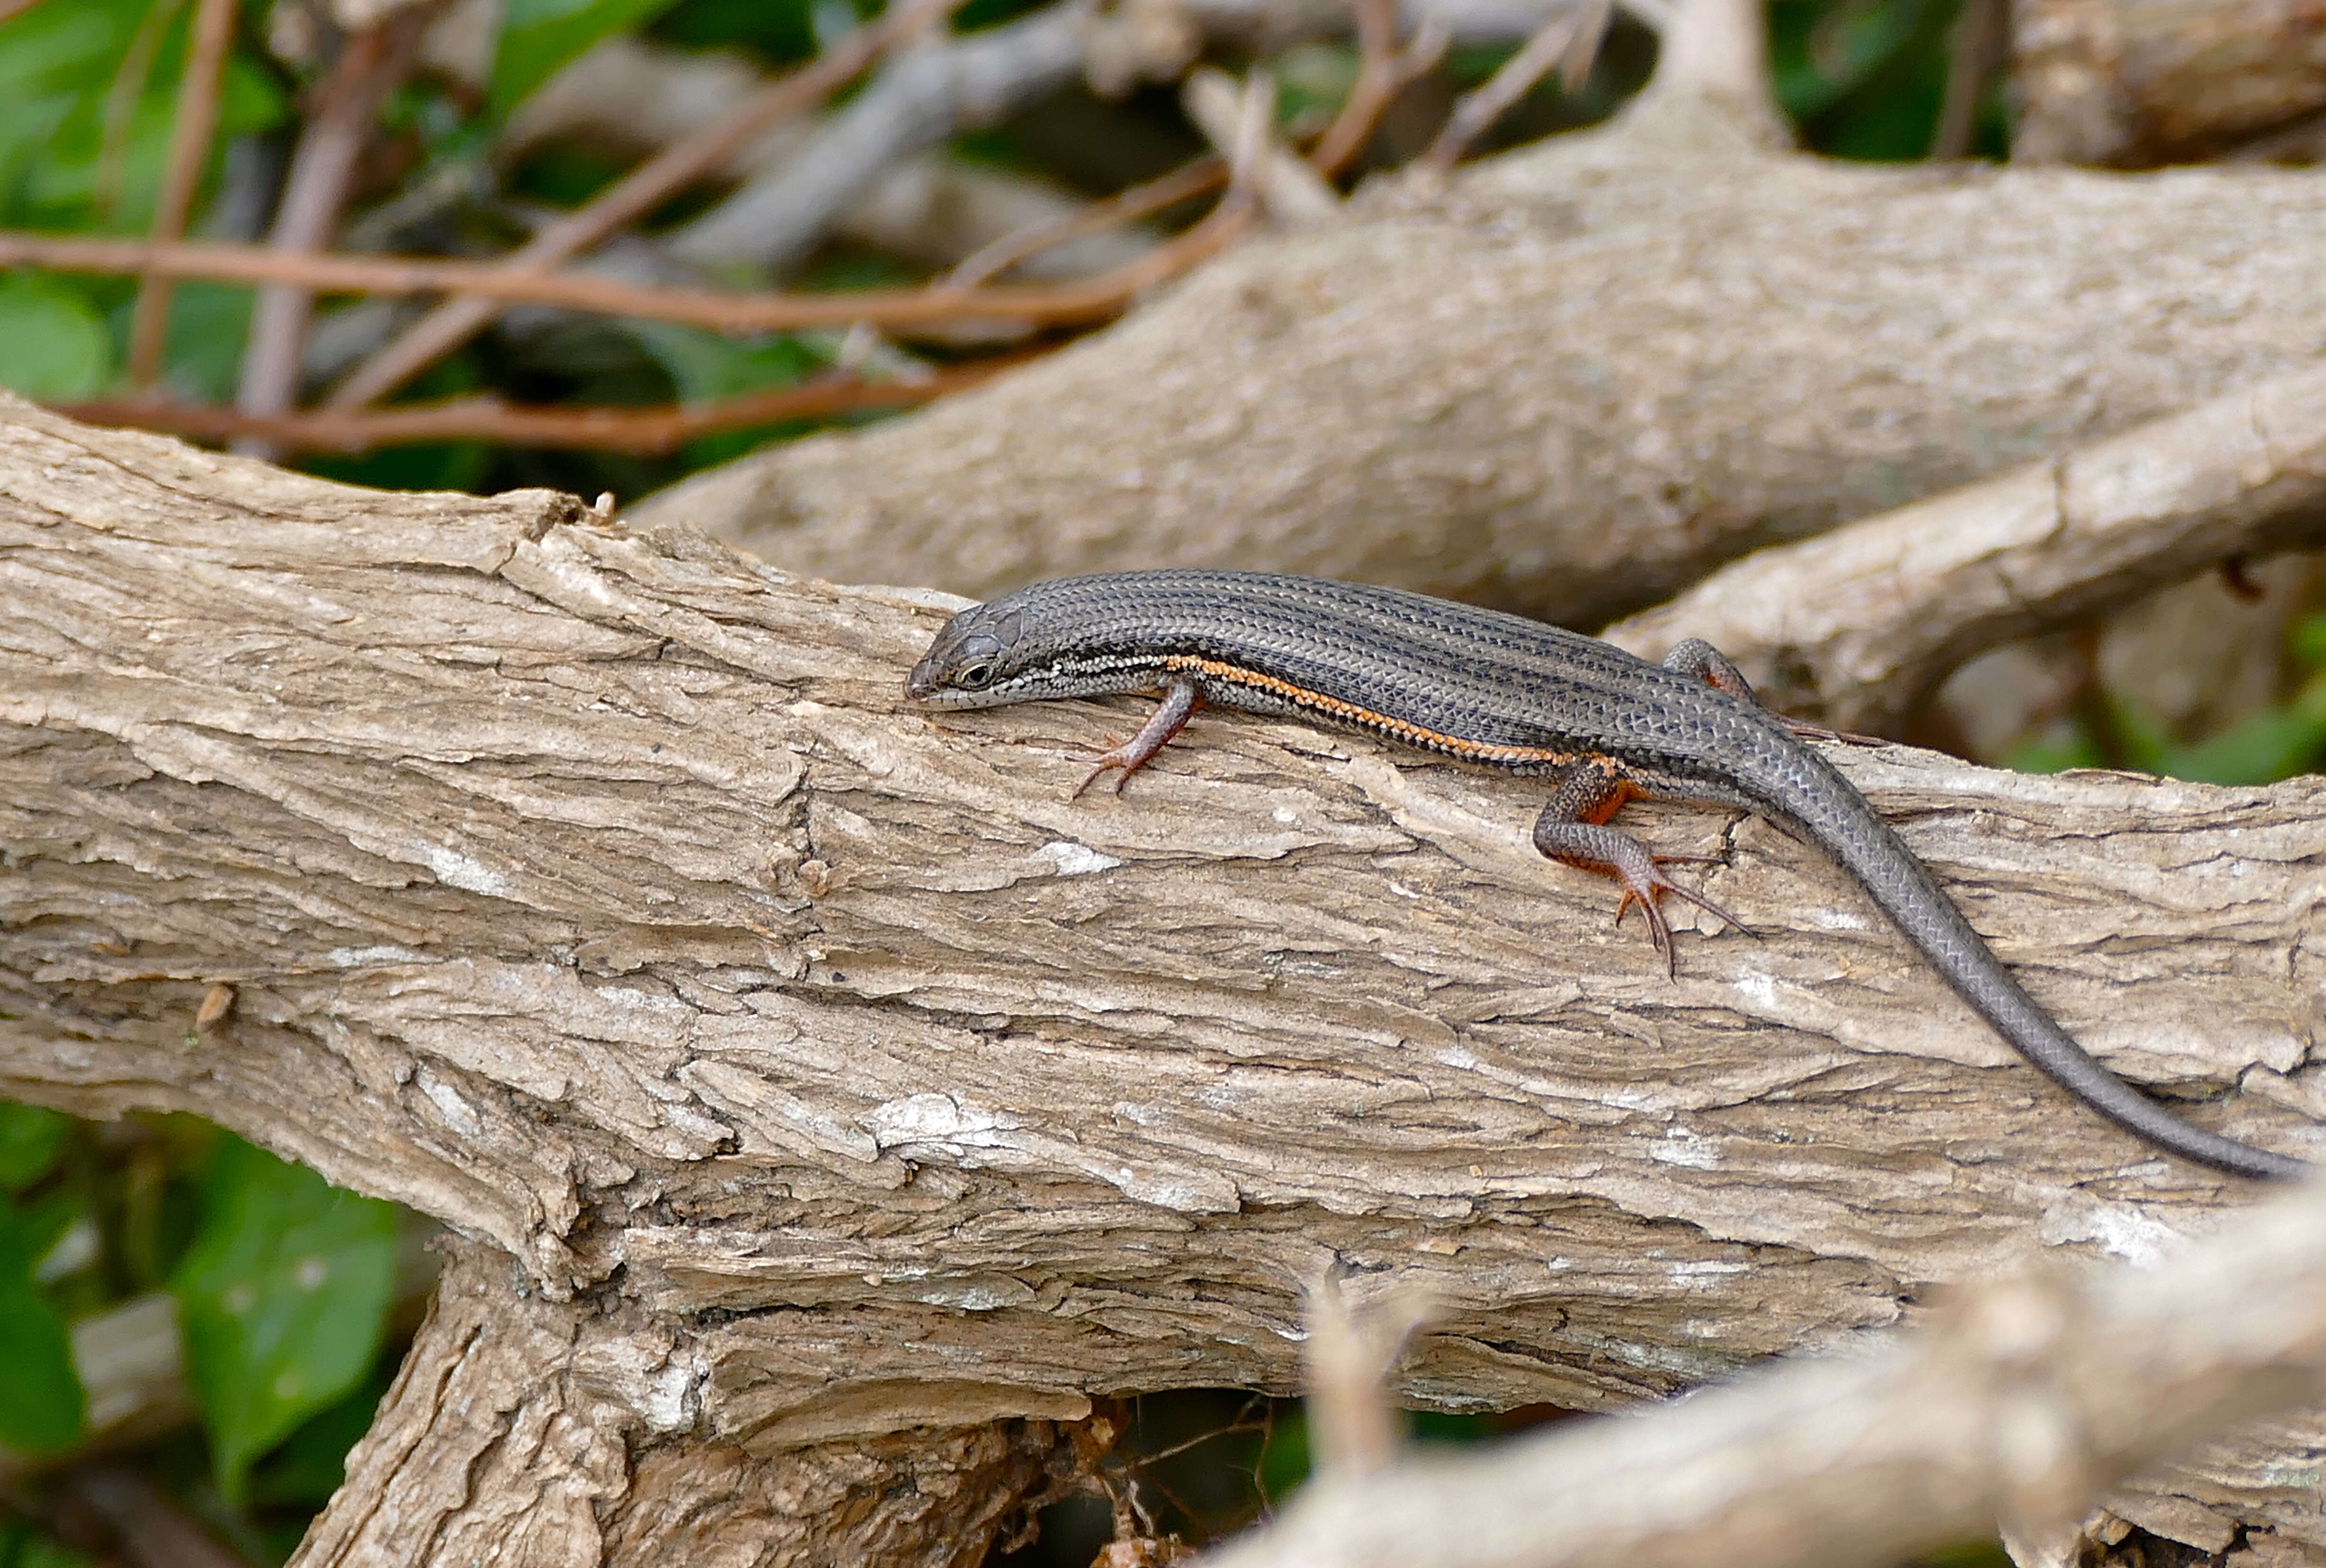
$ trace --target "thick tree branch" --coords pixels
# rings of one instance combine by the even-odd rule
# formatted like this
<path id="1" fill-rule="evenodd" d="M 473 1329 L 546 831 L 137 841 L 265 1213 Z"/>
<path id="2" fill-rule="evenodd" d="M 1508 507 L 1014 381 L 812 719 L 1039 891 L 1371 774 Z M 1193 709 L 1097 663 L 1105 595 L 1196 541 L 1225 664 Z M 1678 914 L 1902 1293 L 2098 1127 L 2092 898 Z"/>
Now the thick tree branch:
<path id="1" fill-rule="evenodd" d="M 978 391 L 879 429 L 786 444 L 693 478 L 633 509 L 634 519 L 700 524 L 783 567 L 847 580 L 906 579 L 982 596 L 1040 576 L 1164 562 L 1308 571 L 1447 592 L 1585 625 L 1656 602 L 1727 559 L 2033 461 L 2306 364 L 2326 327 L 2326 277 L 2299 237 L 2326 226 L 2326 189 L 2305 174 L 2196 169 L 2135 178 L 2057 168 L 1950 172 L 1844 165 L 1732 146 L 1684 152 L 1627 125 L 1472 164 L 1437 194 L 1399 183 L 1361 193 L 1331 231 L 1259 237 L 1109 330 Z"/>
<path id="2" fill-rule="evenodd" d="M 925 595 L 795 582 L 684 532 L 633 533 L 542 491 L 487 499 L 363 493 L 12 404 L 0 454 L 0 1092 L 102 1116 L 141 1106 L 199 1110 L 359 1189 L 403 1199 L 513 1253 L 537 1285 L 673 1336 L 638 1408 L 677 1400 L 700 1442 L 758 1453 L 1014 1418 L 1078 1421 L 1099 1395 L 1194 1383 L 1294 1387 L 1302 1283 L 1339 1266 L 1356 1294 L 1423 1288 L 1443 1313 L 1395 1385 L 1400 1397 L 1448 1406 L 1621 1404 L 1909 1316 L 1930 1283 L 1986 1272 L 2035 1244 L 2144 1257 L 2248 1191 L 2161 1158 L 2067 1103 L 1941 989 L 1828 862 L 1763 825 L 1697 811 L 1642 811 L 1641 830 L 1664 848 L 1732 850 L 1706 885 L 1764 939 L 1686 932 L 1674 982 L 1593 880 L 1545 864 L 1525 843 L 1539 791 L 1289 724 L 1208 717 L 1120 801 L 1065 799 L 1118 707 L 1044 706 L 941 718 L 903 709 L 897 683 L 944 613 Z M 2226 791 L 2104 775 L 2026 779 L 1892 750 L 1839 756 L 2071 1030 L 2129 1077 L 2187 1096 L 2189 1117 L 2285 1149 L 2316 1147 L 2315 977 L 2326 942 L 2326 785 Z M 2252 1467 L 2228 1491 L 2260 1517 L 2278 1506 Z"/>
<path id="3" fill-rule="evenodd" d="M 2012 143 L 2014 159 L 2141 166 L 2197 160 L 2301 122 L 2326 107 L 2326 83 L 2316 65 L 2326 42 L 2326 19 L 2312 7 L 2275 0 L 2215 0 L 2193 6 L 2165 0 L 2017 0 L 2013 9 L 2015 81 L 2021 104 Z"/>

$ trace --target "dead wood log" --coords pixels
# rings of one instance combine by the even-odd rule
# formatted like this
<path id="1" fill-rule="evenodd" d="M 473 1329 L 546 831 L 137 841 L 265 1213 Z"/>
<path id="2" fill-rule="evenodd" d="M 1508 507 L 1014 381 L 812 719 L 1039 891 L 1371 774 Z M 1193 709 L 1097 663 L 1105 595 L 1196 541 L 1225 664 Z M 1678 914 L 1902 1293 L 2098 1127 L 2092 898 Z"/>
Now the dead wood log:
<path id="1" fill-rule="evenodd" d="M 1407 178 L 1363 191 L 1344 223 L 1249 241 L 1115 327 L 1067 351 L 904 421 L 770 448 L 676 486 L 631 509 L 634 521 L 695 524 L 785 568 L 846 580 L 922 581 L 979 597 L 1041 576 L 1135 565 L 1212 564 L 1312 571 L 1435 590 L 1584 626 L 1655 602 L 1726 560 L 2057 452 L 2308 363 L 2326 331 L 2326 277 L 2310 240 L 2326 223 L 2326 189 L 2304 173 L 2241 167 L 2124 177 L 2068 168 L 1947 169 L 1856 166 L 1767 151 L 1732 130 L 1646 107 L 1610 129 L 1560 138 L 1471 167 L 1440 190 Z"/>
<path id="2" fill-rule="evenodd" d="M 1686 932 L 1675 982 L 1591 880 L 1541 863 L 1523 835 L 1540 792 L 1292 725 L 1207 717 L 1121 800 L 1064 798 L 1115 710 L 1060 704 L 940 719 L 902 708 L 898 681 L 942 613 L 925 595 L 797 582 L 684 531 L 629 532 L 544 491 L 487 499 L 360 492 L 9 404 L 0 445 L 0 1092 L 101 1117 L 138 1107 L 196 1110 L 360 1190 L 407 1201 L 512 1255 L 526 1290 L 640 1326 L 620 1396 L 688 1476 L 712 1449 L 772 1457 L 907 1431 L 1083 1418 L 1098 1395 L 1196 1383 L 1295 1387 L 1303 1281 L 1339 1268 L 1354 1293 L 1422 1285 L 1446 1313 L 1400 1377 L 1400 1397 L 1443 1406 L 1621 1404 L 1909 1317 L 1929 1283 L 1984 1273 L 2035 1245 L 2140 1257 L 2249 1193 L 2156 1155 L 2065 1102 L 1940 988 L 1828 863 L 1760 824 L 1696 812 L 1641 812 L 1654 841 L 1733 853 L 1707 886 L 1764 938 Z M 2071 1029 L 2125 1074 L 2183 1098 L 2191 1118 L 2284 1148 L 2314 1147 L 2326 1107 L 2312 1064 L 2326 877 L 2326 783 L 2225 791 L 2114 775 L 2020 778 L 1899 749 L 1840 758 Z M 2261 1510 L 2284 1502 L 2257 1468 L 2234 1494 Z"/>

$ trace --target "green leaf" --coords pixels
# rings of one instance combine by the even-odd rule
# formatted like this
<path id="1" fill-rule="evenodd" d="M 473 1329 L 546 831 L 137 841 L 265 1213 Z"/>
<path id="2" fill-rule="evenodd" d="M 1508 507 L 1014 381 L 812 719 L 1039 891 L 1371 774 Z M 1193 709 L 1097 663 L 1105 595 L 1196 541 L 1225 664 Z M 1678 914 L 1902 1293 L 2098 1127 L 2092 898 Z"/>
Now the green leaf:
<path id="1" fill-rule="evenodd" d="M 319 1176 L 233 1137 L 222 1138 L 206 1176 L 202 1215 L 194 1241 L 173 1278 L 186 1343 L 188 1378 L 210 1436 L 217 1485 L 231 1505 L 241 1507 L 251 1464 L 315 1412 L 340 1398 L 365 1375 L 378 1353 L 393 1285 L 395 1212 L 392 1205 L 332 1188 Z"/>
<path id="2" fill-rule="evenodd" d="M 796 384 L 822 366 L 827 357 L 793 336 L 737 338 L 674 323 L 625 319 L 619 323 L 668 374 L 681 401 L 698 402 Z"/>
<path id="3" fill-rule="evenodd" d="M 1270 1506 L 1279 1506 L 1308 1479 L 1312 1463 L 1305 1411 L 1296 1406 L 1280 1409 L 1267 1437 L 1255 1478 L 1261 1495 Z"/>
<path id="4" fill-rule="evenodd" d="M 37 1530 L 30 1522 L 18 1518 L 0 1517 L 0 1568 L 89 1568 L 90 1559 Z"/>
<path id="5" fill-rule="evenodd" d="M 73 1119 L 58 1111 L 0 1099 L 0 1192 L 19 1192 L 48 1174 L 55 1164 Z"/>
<path id="6" fill-rule="evenodd" d="M 0 26 L 0 223 L 74 231 L 101 225 L 140 230 L 148 224 L 164 163 L 184 65 L 187 29 L 194 6 L 165 0 L 71 0 L 70 4 L 34 5 Z M 227 61 L 211 173 L 215 172 L 228 139 L 277 125 L 290 114 L 290 101 L 269 69 L 237 51 Z"/>
<path id="7" fill-rule="evenodd" d="M 46 1452 L 68 1447 L 79 1434 L 84 1421 L 85 1396 L 73 1363 L 70 1335 L 62 1317 L 43 1295 L 33 1278 L 36 1241 L 19 1215 L 0 1210 L 0 1344 L 6 1351 L 0 1354 L 0 1445 L 21 1453 Z"/>
<path id="8" fill-rule="evenodd" d="M 95 394 L 111 376 L 113 366 L 112 340 L 102 316 L 83 294 L 68 283 L 21 270 L 0 279 L 0 384 L 32 398 L 63 401 Z"/>
<path id="9" fill-rule="evenodd" d="M 250 1500 L 258 1507 L 299 1508 L 310 1513 L 321 1508 L 343 1480 L 345 1455 L 369 1429 L 389 1385 L 393 1367 L 376 1365 L 372 1372 L 353 1391 L 302 1424 L 262 1462 L 254 1468 L 249 1485 Z"/>
<path id="10" fill-rule="evenodd" d="M 506 114 L 557 70 L 609 35 L 644 25 L 667 8 L 674 0 L 507 0 L 488 96 L 488 105 L 495 115 Z"/>
<path id="11" fill-rule="evenodd" d="M 237 385 L 256 292 L 248 287 L 188 279 L 174 284 L 163 358 L 163 378 L 172 392 L 191 401 L 210 403 L 230 402 Z M 123 298 L 108 319 L 118 353 L 125 352 L 135 307 L 135 294 Z"/>

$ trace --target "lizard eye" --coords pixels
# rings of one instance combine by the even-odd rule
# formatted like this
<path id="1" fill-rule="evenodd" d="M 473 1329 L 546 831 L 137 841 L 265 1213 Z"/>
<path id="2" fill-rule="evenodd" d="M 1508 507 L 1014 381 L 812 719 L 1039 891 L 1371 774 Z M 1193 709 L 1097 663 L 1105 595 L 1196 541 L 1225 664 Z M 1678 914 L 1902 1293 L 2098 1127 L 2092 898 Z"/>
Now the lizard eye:
<path id="1" fill-rule="evenodd" d="M 966 690 L 980 690 L 989 685 L 994 677 L 995 668 L 992 660 L 980 660 L 956 671 L 951 678 L 954 685 Z"/>

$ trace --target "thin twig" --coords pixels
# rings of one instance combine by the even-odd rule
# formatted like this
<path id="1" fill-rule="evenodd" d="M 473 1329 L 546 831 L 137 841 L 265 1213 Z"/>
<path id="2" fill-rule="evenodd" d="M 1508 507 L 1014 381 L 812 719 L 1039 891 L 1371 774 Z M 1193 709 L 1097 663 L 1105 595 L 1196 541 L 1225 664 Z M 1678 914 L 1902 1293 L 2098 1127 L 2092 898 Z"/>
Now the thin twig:
<path id="1" fill-rule="evenodd" d="M 155 430 L 200 440 L 260 441 L 277 450 L 355 452 L 423 442 L 476 440 L 518 446 L 661 454 L 703 435 L 861 410 L 914 405 L 978 385 L 1022 361 L 1015 355 L 937 373 L 922 381 L 901 382 L 839 377 L 693 405 L 623 408 L 510 405 L 483 397 L 383 410 L 317 410 L 261 416 L 219 406 L 182 404 L 147 399 L 59 404 L 60 411 L 88 422 Z"/>
<path id="2" fill-rule="evenodd" d="M 1228 172 L 1224 160 L 1208 154 L 1154 180 L 1133 186 L 1062 218 L 1005 235 L 964 258 L 937 286 L 951 290 L 972 288 L 1049 249 L 1135 222 L 1224 187 Z"/>
<path id="3" fill-rule="evenodd" d="M 214 130 L 222 74 L 237 13 L 236 0 L 200 0 L 181 87 L 167 164 L 156 205 L 151 237 L 164 245 L 182 237 Z M 134 311 L 129 350 L 129 384 L 141 391 L 154 383 L 163 359 L 173 285 L 166 277 L 148 277 L 142 283 Z"/>
<path id="4" fill-rule="evenodd" d="M 1928 154 L 1932 161 L 1956 161 L 1968 154 L 1977 126 L 1978 113 L 1995 73 L 2007 58 L 2009 17 L 2005 0 L 1969 0 L 1956 20 L 1950 32 L 1948 76 L 1941 110 Z"/>
<path id="5" fill-rule="evenodd" d="M 393 14 L 347 41 L 338 61 L 311 95 L 317 107 L 302 131 L 267 245 L 279 253 L 304 254 L 321 251 L 333 237 L 348 199 L 358 157 L 376 127 L 379 105 L 407 71 L 433 6 L 417 5 Z M 237 407 L 247 413 L 272 414 L 290 407 L 296 399 L 302 351 L 313 304 L 312 291 L 279 283 L 262 290 L 255 304 L 237 394 Z"/>
<path id="6" fill-rule="evenodd" d="M 1451 169 L 1472 143 L 1554 69 L 1586 33 L 1590 13 L 1604 9 L 1596 5 L 1579 6 L 1552 14 L 1485 83 L 1458 101 L 1439 135 L 1419 162 L 1422 167 L 1441 173 Z M 1604 31 L 1604 15 L 1597 30 Z"/>
<path id="7" fill-rule="evenodd" d="M 94 204 L 100 213 L 110 214 L 122 195 L 132 118 L 147 85 L 154 59 L 181 0 L 161 0 L 147 10 L 117 63 L 108 87 L 103 117 L 100 145 L 94 183 Z"/>
<path id="8" fill-rule="evenodd" d="M 443 292 L 476 295 L 498 304 L 533 303 L 600 313 L 678 321 L 718 330 L 792 330 L 865 321 L 889 328 L 931 325 L 967 319 L 1021 320 L 1044 324 L 1085 323 L 1118 314 L 1134 294 L 1186 270 L 1226 246 L 1251 220 L 1250 209 L 1223 208 L 1155 250 L 1105 274 L 1061 284 L 742 294 L 644 286 L 575 273 L 518 274 L 494 264 L 332 255 L 289 255 L 255 246 L 66 237 L 0 232 L 0 266 L 31 265 L 99 275 L 149 274 L 246 283 L 284 283 L 308 290 L 394 294 Z"/>
<path id="9" fill-rule="evenodd" d="M 899 51 L 851 100 L 823 119 L 791 156 L 761 173 L 712 208 L 661 237 L 662 247 L 675 259 L 708 271 L 740 265 L 778 276 L 795 268 L 891 168 L 963 131 L 987 127 L 1073 81 L 1085 70 L 1089 40 L 1087 13 L 1074 0 L 1056 3 L 1004 24 Z"/>
<path id="10" fill-rule="evenodd" d="M 1228 142 L 1219 149 L 1230 156 L 1230 190 L 1270 199 L 1264 185 L 1268 162 L 1275 150 L 1271 135 L 1278 94 L 1273 74 L 1256 65 L 1247 74 L 1239 90 L 1224 72 L 1200 67 L 1187 78 L 1191 90 L 1200 85 L 1213 85 L 1239 95 L 1229 99 L 1223 91 L 1219 107 L 1234 111 L 1215 117 L 1232 128 Z"/>
<path id="11" fill-rule="evenodd" d="M 1340 199 L 1313 168 L 1277 141 L 1272 131 L 1275 88 L 1272 76 L 1255 68 L 1241 87 L 1226 72 L 1206 65 L 1191 71 L 1183 85 L 1182 103 L 1189 117 L 1229 162 L 1231 191 L 1255 194 L 1275 219 L 1295 223 L 1314 221 L 1337 213 Z"/>
<path id="12" fill-rule="evenodd" d="M 1435 1314 L 1429 1297 L 1418 1288 L 1393 1288 L 1362 1310 L 1351 1304 L 1337 1276 L 1326 1273 L 1311 1281 L 1307 1293 L 1308 1337 L 1304 1346 L 1310 1444 L 1319 1476 L 1339 1480 L 1387 1468 L 1397 1456 L 1403 1436 L 1400 1418 L 1387 1399 L 1386 1384 L 1415 1333 Z"/>
<path id="13" fill-rule="evenodd" d="M 1559 60 L 1558 70 L 1562 90 L 1570 96 L 1583 89 L 1603 47 L 1615 11 L 1614 0 L 1584 0 L 1578 26 Z"/>
<path id="14" fill-rule="evenodd" d="M 539 273 L 572 257 L 646 215 L 683 187 L 720 164 L 768 125 L 812 108 L 846 85 L 889 50 L 941 23 L 964 0 L 906 0 L 877 21 L 851 33 L 803 69 L 769 84 L 709 126 L 665 150 L 574 213 L 542 230 L 499 264 L 512 273 Z M 498 304 L 488 297 L 451 300 L 432 311 L 349 374 L 326 399 L 333 408 L 357 407 L 385 396 L 481 329 L 498 312 Z"/>
<path id="15" fill-rule="evenodd" d="M 1359 70 L 1348 94 L 1326 133 L 1308 155 L 1313 167 L 1329 178 L 1339 173 L 1368 141 L 1380 115 L 1395 90 L 1389 84 L 1400 51 L 1396 0 L 1351 0 L 1359 48 Z M 1359 121 L 1364 122 L 1362 135 L 1358 129 Z"/>

